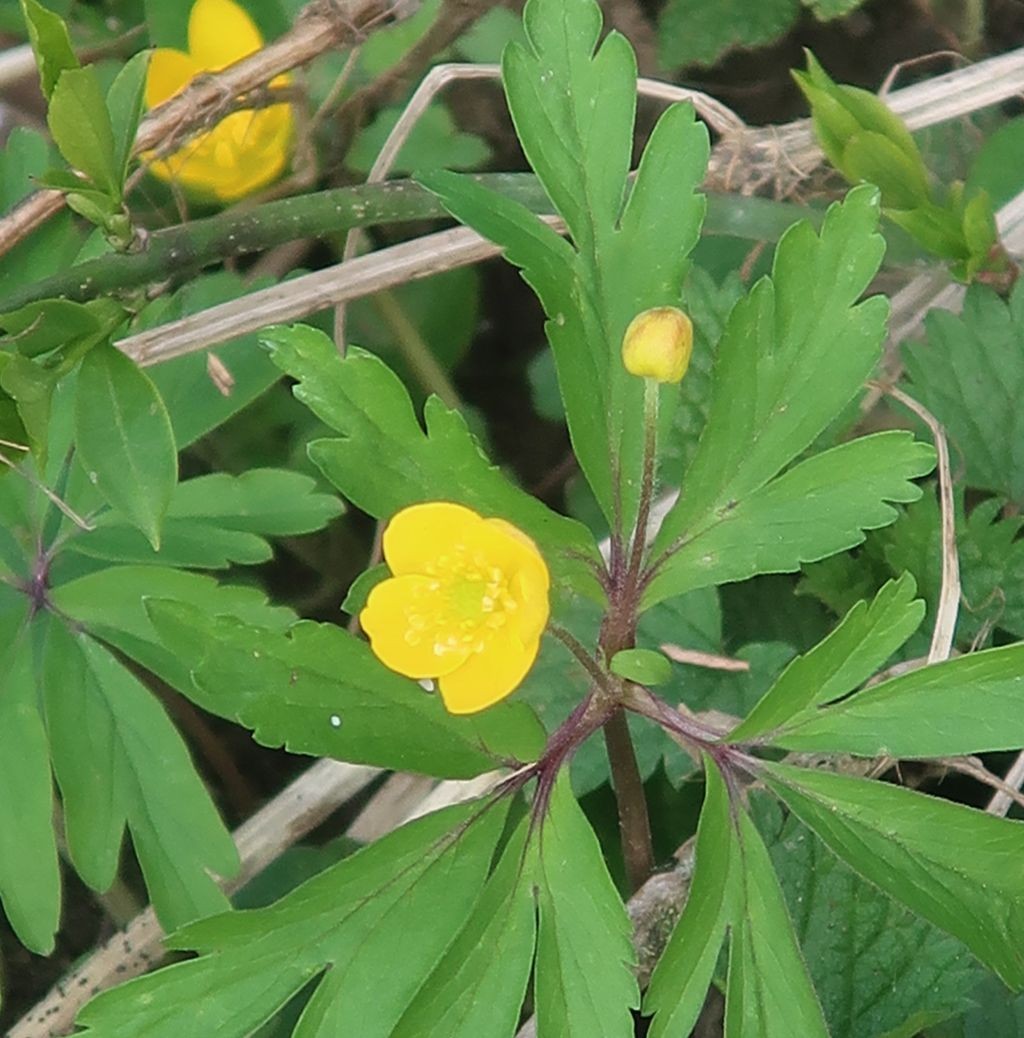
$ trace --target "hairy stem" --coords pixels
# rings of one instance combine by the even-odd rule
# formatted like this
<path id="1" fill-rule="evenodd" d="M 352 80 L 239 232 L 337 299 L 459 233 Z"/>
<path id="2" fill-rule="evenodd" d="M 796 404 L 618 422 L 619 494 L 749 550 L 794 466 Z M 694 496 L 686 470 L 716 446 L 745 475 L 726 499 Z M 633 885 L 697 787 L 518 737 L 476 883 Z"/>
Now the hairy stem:
<path id="1" fill-rule="evenodd" d="M 621 841 L 630 893 L 637 891 L 654 871 L 654 858 L 650 827 L 645 795 L 632 740 L 624 712 L 619 708 L 605 723 L 603 731 L 612 773 L 612 782 L 617 804 Z"/>
<path id="2" fill-rule="evenodd" d="M 237 208 L 150 234 L 142 251 L 129 254 L 110 254 L 83 263 L 19 289 L 0 301 L 0 312 L 7 312 L 42 299 L 60 297 L 77 302 L 154 283 L 184 280 L 198 271 L 221 260 L 267 249 L 295 240 L 319 238 L 357 228 L 447 216 L 438 198 L 410 179 L 381 183 L 334 189 L 282 199 L 251 208 Z M 797 206 L 760 199 L 734 199 L 710 197 L 705 231 L 773 241 L 802 214 Z M 496 173 L 477 176 L 476 181 L 538 213 L 550 213 L 551 205 L 535 177 L 527 174 Z"/>

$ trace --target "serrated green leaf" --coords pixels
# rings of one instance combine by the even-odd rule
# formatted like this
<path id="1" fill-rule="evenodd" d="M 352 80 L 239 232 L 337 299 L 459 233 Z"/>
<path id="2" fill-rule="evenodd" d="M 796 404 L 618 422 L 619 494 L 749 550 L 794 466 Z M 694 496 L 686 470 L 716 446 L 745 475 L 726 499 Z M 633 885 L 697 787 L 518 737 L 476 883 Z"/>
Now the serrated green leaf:
<path id="1" fill-rule="evenodd" d="M 466 505 L 488 516 L 501 516 L 531 536 L 541 549 L 554 576 L 593 589 L 593 576 L 584 559 L 596 559 L 596 547 L 590 533 L 580 524 L 558 515 L 509 481 L 487 461 L 461 415 L 431 397 L 425 408 L 426 434 L 420 427 L 406 389 L 381 360 L 354 347 L 341 359 L 328 336 L 307 326 L 268 329 L 260 337 L 272 347 L 274 363 L 300 381 L 294 395 L 342 435 L 341 439 L 317 440 L 309 446 L 309 455 L 346 498 L 375 517 L 387 519 L 403 507 L 426 500 L 447 500 Z"/>
<path id="2" fill-rule="evenodd" d="M 941 310 L 930 311 L 926 318 L 927 340 L 904 349 L 904 359 L 911 382 L 908 391 L 934 414 L 944 426 L 952 448 L 963 462 L 967 486 L 992 491 L 1024 505 L 1024 420 L 1019 403 L 1024 390 L 1024 283 L 1020 283 L 1005 303 L 990 288 L 978 285 L 969 287 L 961 316 Z"/>
<path id="3" fill-rule="evenodd" d="M 95 69 L 89 66 L 85 68 L 73 68 L 62 71 L 49 97 L 47 121 L 54 139 L 62 155 L 72 168 L 84 173 L 98 189 L 115 201 L 119 201 L 122 187 L 118 176 L 117 151 L 110 119 Z"/>
<path id="4" fill-rule="evenodd" d="M 737 922 L 731 933 L 725 1012 L 725 1038 L 829 1038 L 821 1007 L 813 988 L 800 952 L 775 871 L 761 836 L 745 811 L 738 813 L 740 846 L 739 861 L 740 904 Z"/>
<path id="5" fill-rule="evenodd" d="M 851 190 L 844 203 L 830 207 L 819 237 L 806 222 L 794 226 L 783 237 L 776 251 L 772 274 L 761 279 L 733 309 L 716 355 L 710 412 L 697 454 L 683 480 L 684 493 L 667 516 L 653 545 L 656 555 L 722 517 L 769 481 L 789 462 L 810 445 L 856 393 L 878 360 L 888 304 L 879 297 L 854 305 L 877 269 L 884 245 L 877 232 L 878 198 L 872 187 Z"/>
<path id="6" fill-rule="evenodd" d="M 0 850 L 0 898 L 5 916 L 20 941 L 35 954 L 48 955 L 54 948 L 54 936 L 60 923 L 61 883 L 53 825 L 53 798 L 47 737 L 38 709 L 26 597 L 5 585 L 0 585 L 0 661 L 4 677 L 0 705 Z"/>
<path id="7" fill-rule="evenodd" d="M 746 719 L 730 735 L 730 741 L 744 742 L 778 727 L 798 713 L 817 704 L 827 703 L 846 695 L 873 675 L 904 643 L 919 626 L 926 610 L 924 602 L 915 598 L 916 584 L 908 573 L 898 580 L 887 583 L 870 604 L 862 600 L 853 607 L 829 636 L 808 652 L 794 660 Z"/>
<path id="8" fill-rule="evenodd" d="M 506 846 L 500 862 L 469 919 L 391 1033 L 389 1038 L 477 1038 L 485 1034 L 490 1038 L 510 1038 L 515 1033 L 533 961 L 537 922 L 532 882 L 536 871 L 536 842 L 529 842 L 530 819 L 524 819 Z"/>
<path id="9" fill-rule="evenodd" d="M 152 381 L 138 366 L 110 344 L 92 348 L 82 363 L 79 374 L 75 410 L 75 441 L 80 460 L 90 479 L 109 504 L 144 533 L 155 550 L 159 549 L 161 524 L 171 500 L 177 478 L 177 458 L 174 437 L 167 411 Z"/>
<path id="10" fill-rule="evenodd" d="M 903 431 L 890 431 L 862 437 L 808 458 L 748 495 L 716 506 L 668 545 L 664 561 L 644 594 L 644 607 L 697 588 L 739 580 L 763 573 L 795 572 L 805 562 L 813 562 L 862 543 L 866 531 L 890 524 L 899 514 L 889 502 L 911 502 L 921 496 L 921 489 L 912 481 L 934 468 L 934 449 Z"/>
<path id="11" fill-rule="evenodd" d="M 137 129 L 142 114 L 146 79 L 150 55 L 150 51 L 143 51 L 136 54 L 121 68 L 110 87 L 106 97 L 106 105 L 110 120 L 114 144 L 114 167 L 120 194 L 126 179 Z"/>
<path id="12" fill-rule="evenodd" d="M 772 791 L 844 861 L 871 882 L 937 926 L 960 939 L 1012 989 L 1024 988 L 1024 951 L 1019 940 L 1024 920 L 1024 825 L 956 804 L 879 782 L 765 762 L 762 771 Z"/>
<path id="13" fill-rule="evenodd" d="M 75 55 L 65 23 L 60 16 L 35 0 L 21 0 L 21 7 L 29 38 L 39 71 L 41 89 L 44 97 L 49 100 L 61 73 L 66 70 L 79 68 L 79 62 Z"/>
<path id="14" fill-rule="evenodd" d="M 697 831 L 695 857 L 697 864 L 682 914 L 654 971 L 644 999 L 644 1014 L 654 1014 L 649 1038 L 688 1038 L 703 1007 L 727 929 L 734 920 L 736 909 L 736 879 L 739 849 L 730 810 L 728 791 L 721 773 L 710 758 L 705 757 L 706 792 Z"/>
<path id="15" fill-rule="evenodd" d="M 523 148 L 556 208 L 566 220 L 575 247 L 569 246 L 520 206 L 500 200 L 466 179 L 440 172 L 420 179 L 455 216 L 505 248 L 506 254 L 541 298 L 549 320 L 546 328 L 554 353 L 572 441 L 581 466 L 609 523 L 616 518 L 613 472 L 619 472 L 622 525 L 629 528 L 636 514 L 643 435 L 641 381 L 628 374 L 621 362 L 621 338 L 632 317 L 651 306 L 680 304 L 688 254 L 695 244 L 704 213 L 704 200 L 696 193 L 706 166 L 707 136 L 688 106 L 674 106 L 662 116 L 648 144 L 631 191 L 626 192 L 635 102 L 635 61 L 627 42 L 613 31 L 595 52 L 602 19 L 594 0 L 533 0 L 524 13 L 529 46 L 509 45 L 502 65 L 509 105 Z M 662 408 L 669 414 L 678 397 L 674 390 L 662 389 Z M 663 204 L 671 193 L 673 206 Z"/>
<path id="16" fill-rule="evenodd" d="M 783 821 L 781 806 L 766 794 L 755 794 L 751 801 L 752 813 L 771 854 L 800 945 L 833 1038 L 913 1038 L 923 1026 L 947 1018 L 969 1006 L 972 989 L 984 972 L 963 945 L 896 902 L 845 865 L 792 814 Z"/>
<path id="17" fill-rule="evenodd" d="M 788 749 L 876 756 L 889 755 L 901 758 L 948 756 L 1004 749 L 1019 749 L 1024 743 L 1024 642 L 967 655 L 906 673 L 827 707 L 799 714 L 790 719 L 772 739 L 772 743 Z"/>
<path id="18" fill-rule="evenodd" d="M 266 537 L 298 535 L 321 528 L 342 512 L 342 504 L 336 497 L 316 492 L 316 482 L 306 475 L 278 469 L 254 469 L 238 476 L 216 473 L 188 480 L 176 485 L 163 523 L 160 549 L 156 552 L 140 532 L 124 523 L 115 513 L 108 513 L 97 519 L 94 530 L 74 536 L 68 543 L 69 549 L 90 557 L 127 563 L 149 563 L 196 568 L 225 568 L 234 563 L 250 565 L 269 560 L 274 552 Z"/>
<path id="19" fill-rule="evenodd" d="M 200 951 L 202 957 L 158 971 L 101 995 L 78 1015 L 88 1038 L 174 1038 L 183 1033 L 246 1038 L 310 979 L 323 974 L 295 1034 L 307 1038 L 358 1032 L 364 1038 L 386 1038 L 426 977 L 430 975 L 477 902 L 508 805 L 474 802 L 445 809 L 405 826 L 315 877 L 270 907 L 218 916 L 187 928 L 174 937 L 171 947 Z"/>
<path id="20" fill-rule="evenodd" d="M 207 576 L 158 566 L 112 566 L 66 582 L 62 581 L 59 557 L 54 572 L 55 585 L 49 593 L 55 608 L 86 628 L 94 636 L 114 646 L 180 691 L 192 689 L 189 662 L 165 648 L 145 609 L 145 600 L 149 598 L 172 598 L 213 615 L 228 615 L 278 633 L 284 632 L 297 618 L 289 608 L 268 605 L 264 592 L 250 587 L 236 587 L 220 583 Z"/>
<path id="21" fill-rule="evenodd" d="M 193 670 L 193 687 L 184 691 L 201 706 L 253 729 L 256 741 L 297 752 L 453 778 L 466 778 L 491 770 L 510 759 L 533 759 L 542 747 L 542 732 L 532 713 L 524 704 L 506 701 L 477 715 L 458 717 L 447 713 L 437 695 L 428 693 L 416 682 L 387 669 L 366 644 L 335 625 L 301 622 L 282 634 L 173 602 L 152 600 L 146 605 L 167 649 L 186 662 Z"/>
<path id="22" fill-rule="evenodd" d="M 800 0 L 734 0 L 710 6 L 699 0 L 668 0 L 661 12 L 658 27 L 659 57 L 663 68 L 673 69 L 692 64 L 711 65 L 723 54 L 736 47 L 750 47 L 769 42 L 784 34 L 800 14 Z"/>
<path id="23" fill-rule="evenodd" d="M 152 695 L 105 648 L 84 633 L 72 633 L 57 619 L 48 620 L 43 671 L 43 697 L 54 768 L 61 791 L 69 853 L 79 874 L 94 890 L 106 890 L 116 874 L 123 830 L 127 825 L 152 900 L 163 925 L 171 928 L 223 908 L 227 902 L 210 875 L 231 876 L 239 865 L 235 847 L 192 765 L 186 746 Z"/>
<path id="24" fill-rule="evenodd" d="M 540 833 L 537 891 L 539 919 L 535 973 L 535 994 L 538 1038 L 632 1038 L 634 1030 L 630 1009 L 639 1007 L 639 990 L 631 967 L 634 959 L 629 918 L 608 873 L 597 839 L 572 793 L 565 775 L 556 783 Z"/>
<path id="25" fill-rule="evenodd" d="M 490 157 L 491 151 L 485 140 L 473 134 L 460 131 L 447 108 L 440 104 L 432 104 L 424 110 L 390 168 L 390 174 L 396 176 L 434 168 L 457 169 L 472 169 L 486 162 Z M 367 174 L 376 160 L 386 140 L 403 112 L 403 108 L 386 108 L 379 112 L 373 120 L 357 134 L 345 158 L 345 165 L 355 172 Z"/>
<path id="26" fill-rule="evenodd" d="M 165 519 L 162 524 L 159 551 L 155 550 L 141 531 L 120 521 L 114 513 L 107 513 L 95 523 L 95 528 L 69 541 L 68 549 L 89 558 L 125 564 L 145 564 L 202 569 L 226 569 L 233 565 L 254 565 L 271 560 L 274 550 L 265 539 L 254 534 L 225 528 L 209 523 L 185 519 Z"/>

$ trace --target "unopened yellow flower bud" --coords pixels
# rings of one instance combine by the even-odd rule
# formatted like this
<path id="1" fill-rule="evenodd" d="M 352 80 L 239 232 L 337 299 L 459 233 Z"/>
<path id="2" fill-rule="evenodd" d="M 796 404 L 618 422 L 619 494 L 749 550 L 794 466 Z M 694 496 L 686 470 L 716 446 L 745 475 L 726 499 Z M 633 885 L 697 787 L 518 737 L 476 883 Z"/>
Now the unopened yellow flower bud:
<path id="1" fill-rule="evenodd" d="M 693 343 L 693 326 L 688 316 L 676 307 L 664 306 L 646 310 L 635 317 L 629 325 L 623 338 L 622 355 L 624 366 L 633 375 L 653 378 L 659 382 L 678 383 L 685 374 L 691 358 Z"/>

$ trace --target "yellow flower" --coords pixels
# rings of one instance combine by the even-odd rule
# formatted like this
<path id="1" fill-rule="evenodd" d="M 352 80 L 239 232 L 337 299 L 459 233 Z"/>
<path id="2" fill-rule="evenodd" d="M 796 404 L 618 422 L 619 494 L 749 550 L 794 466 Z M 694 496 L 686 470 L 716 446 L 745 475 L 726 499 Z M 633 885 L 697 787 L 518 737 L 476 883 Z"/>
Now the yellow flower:
<path id="1" fill-rule="evenodd" d="M 388 668 L 415 679 L 437 679 L 444 705 L 454 714 L 476 713 L 507 696 L 519 685 L 535 660 L 549 613 L 549 573 L 543 558 L 530 538 L 500 518 L 484 518 L 464 506 L 443 502 L 429 502 L 404 508 L 389 522 L 383 537 L 383 555 L 394 576 L 374 586 L 359 619 L 375 654 Z"/>
<path id="2" fill-rule="evenodd" d="M 622 348 L 623 364 L 632 375 L 652 378 L 659 382 L 679 383 L 689 366 L 693 343 L 692 323 L 687 315 L 675 307 L 665 306 L 643 311 L 632 320 L 625 333 Z"/>
<path id="3" fill-rule="evenodd" d="M 150 169 L 161 179 L 178 184 L 186 190 L 230 203 L 274 181 L 284 169 L 289 157 L 293 125 L 291 105 L 277 104 L 265 108 L 233 112 L 209 131 L 193 137 L 177 152 L 152 162 Z M 198 73 L 219 71 L 260 49 L 264 41 L 250 17 L 234 0 L 196 0 L 190 15 L 188 27 L 189 53 L 162 47 L 153 52 L 148 68 L 145 99 L 148 108 L 154 107 L 181 91 Z M 273 79 L 271 86 L 287 84 L 289 78 L 284 74 Z"/>

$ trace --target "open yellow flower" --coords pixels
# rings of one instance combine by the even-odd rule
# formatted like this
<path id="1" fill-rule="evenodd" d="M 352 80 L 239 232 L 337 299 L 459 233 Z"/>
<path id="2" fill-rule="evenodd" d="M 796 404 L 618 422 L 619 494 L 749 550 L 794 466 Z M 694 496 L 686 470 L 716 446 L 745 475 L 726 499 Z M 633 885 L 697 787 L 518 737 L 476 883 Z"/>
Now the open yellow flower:
<path id="1" fill-rule="evenodd" d="M 230 203 L 274 181 L 288 163 L 293 127 L 291 105 L 278 103 L 265 108 L 232 112 L 208 132 L 196 135 L 174 154 L 152 161 L 150 168 L 160 179 L 180 185 L 184 190 Z M 169 48 L 156 49 L 149 62 L 145 98 L 147 107 L 154 107 L 181 91 L 197 74 L 221 70 L 260 49 L 264 40 L 246 11 L 232 0 L 196 0 L 190 15 L 188 27 L 189 53 Z M 286 85 L 289 78 L 285 74 L 274 79 L 270 86 Z"/>
<path id="2" fill-rule="evenodd" d="M 389 523 L 383 537 L 383 556 L 394 575 L 374 587 L 359 618 L 374 653 L 389 668 L 413 679 L 437 679 L 444 705 L 454 714 L 478 712 L 509 695 L 522 681 L 538 654 L 540 639 L 548 619 L 550 577 L 544 560 L 531 539 L 503 519 L 482 517 L 466 507 L 446 502 L 429 502 L 402 509 Z"/>

